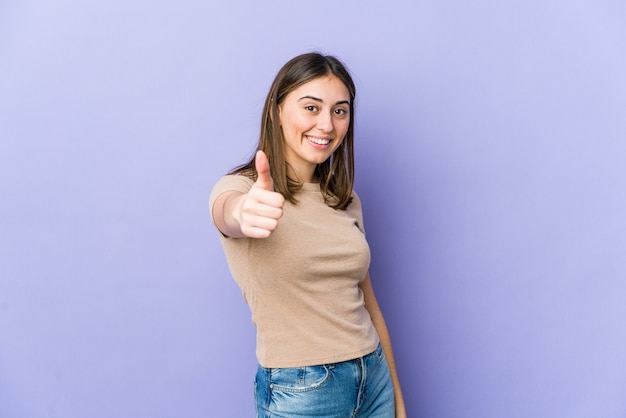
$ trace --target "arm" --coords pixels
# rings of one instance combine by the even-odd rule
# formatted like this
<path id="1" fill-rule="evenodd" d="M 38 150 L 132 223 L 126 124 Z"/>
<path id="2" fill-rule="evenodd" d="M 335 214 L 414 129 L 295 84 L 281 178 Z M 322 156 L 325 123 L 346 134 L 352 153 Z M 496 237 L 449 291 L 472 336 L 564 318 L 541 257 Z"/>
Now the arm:
<path id="1" fill-rule="evenodd" d="M 398 376 L 389 333 L 381 310 L 376 299 L 371 282 L 369 271 L 359 286 L 364 293 L 365 303 L 365 307 L 369 313 L 380 339 L 383 350 L 388 363 L 394 388 L 395 398 L 395 410 L 396 418 L 406 418 L 406 411 L 403 397 Z"/>
<path id="2" fill-rule="evenodd" d="M 234 238 L 239 238 L 247 236 L 242 231 L 242 227 L 237 219 L 238 217 L 235 213 L 241 213 L 241 208 L 242 200 L 246 194 L 235 191 L 229 191 L 221 194 L 215 201 L 212 210 L 213 221 L 220 232 L 226 236 Z"/>
<path id="3" fill-rule="evenodd" d="M 226 236 L 236 238 L 246 237 L 257 238 L 268 238 L 278 225 L 278 220 L 282 215 L 282 208 L 284 204 L 284 196 L 273 191 L 273 183 L 269 170 L 269 164 L 264 153 L 259 150 L 256 159 L 258 178 L 247 193 L 235 191 L 227 191 L 218 196 L 213 205 L 212 212 L 213 220 L 220 232 Z"/>

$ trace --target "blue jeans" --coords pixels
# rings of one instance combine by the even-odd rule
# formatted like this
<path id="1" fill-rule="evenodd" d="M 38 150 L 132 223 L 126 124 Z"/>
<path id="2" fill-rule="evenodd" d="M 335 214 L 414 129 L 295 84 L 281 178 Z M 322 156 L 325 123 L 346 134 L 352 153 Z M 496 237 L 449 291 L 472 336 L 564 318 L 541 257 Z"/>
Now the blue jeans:
<path id="1" fill-rule="evenodd" d="M 380 344 L 373 353 L 353 360 L 332 364 L 291 368 L 265 368 L 259 365 L 255 380 L 256 418 L 298 418 L 303 417 L 336 418 L 395 418 L 394 393 L 389 370 L 382 348 Z"/>

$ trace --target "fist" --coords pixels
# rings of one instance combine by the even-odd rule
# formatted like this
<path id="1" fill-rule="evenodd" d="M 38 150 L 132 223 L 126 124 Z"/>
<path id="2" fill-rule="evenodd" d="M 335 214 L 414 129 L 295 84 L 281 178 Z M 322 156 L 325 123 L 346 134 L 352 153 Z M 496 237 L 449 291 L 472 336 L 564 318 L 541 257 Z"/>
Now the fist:
<path id="1" fill-rule="evenodd" d="M 247 194 L 243 195 L 237 217 L 242 233 L 246 236 L 252 238 L 268 238 L 278 226 L 278 222 L 283 214 L 284 198 L 281 194 L 274 191 L 273 184 L 273 180 L 270 173 L 269 163 L 267 157 L 263 151 L 257 151 L 255 158 L 255 164 L 258 176 L 256 181 Z"/>

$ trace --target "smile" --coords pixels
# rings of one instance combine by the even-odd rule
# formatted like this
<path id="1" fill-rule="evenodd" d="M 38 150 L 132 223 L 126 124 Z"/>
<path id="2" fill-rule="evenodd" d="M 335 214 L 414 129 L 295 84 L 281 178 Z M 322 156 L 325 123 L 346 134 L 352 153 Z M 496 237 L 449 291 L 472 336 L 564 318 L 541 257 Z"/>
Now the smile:
<path id="1" fill-rule="evenodd" d="M 305 136 L 308 141 L 318 145 L 327 145 L 333 140 L 330 138 L 321 138 L 309 136 Z"/>

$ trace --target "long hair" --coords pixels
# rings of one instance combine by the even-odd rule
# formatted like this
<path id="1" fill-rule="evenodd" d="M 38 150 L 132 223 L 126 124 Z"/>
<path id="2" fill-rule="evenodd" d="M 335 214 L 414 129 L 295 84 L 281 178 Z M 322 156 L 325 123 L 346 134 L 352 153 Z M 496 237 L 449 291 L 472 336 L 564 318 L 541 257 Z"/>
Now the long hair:
<path id="1" fill-rule="evenodd" d="M 295 195 L 301 188 L 303 184 L 288 176 L 288 166 L 285 158 L 284 139 L 280 124 L 278 108 L 288 94 L 302 85 L 316 78 L 333 75 L 340 79 L 346 87 L 350 96 L 349 126 L 345 137 L 340 145 L 326 161 L 317 165 L 314 173 L 320 180 L 321 191 L 327 204 L 336 209 L 346 210 L 351 201 L 351 196 L 354 183 L 354 101 L 356 92 L 354 83 L 345 65 L 337 58 L 316 53 L 306 53 L 291 59 L 281 68 L 272 84 L 266 99 L 261 120 L 261 130 L 257 150 L 263 150 L 268 158 L 275 191 L 280 193 L 293 204 L 297 203 Z M 232 170 L 229 174 L 239 174 L 247 176 L 256 181 L 257 175 L 254 155 L 249 162 Z"/>

